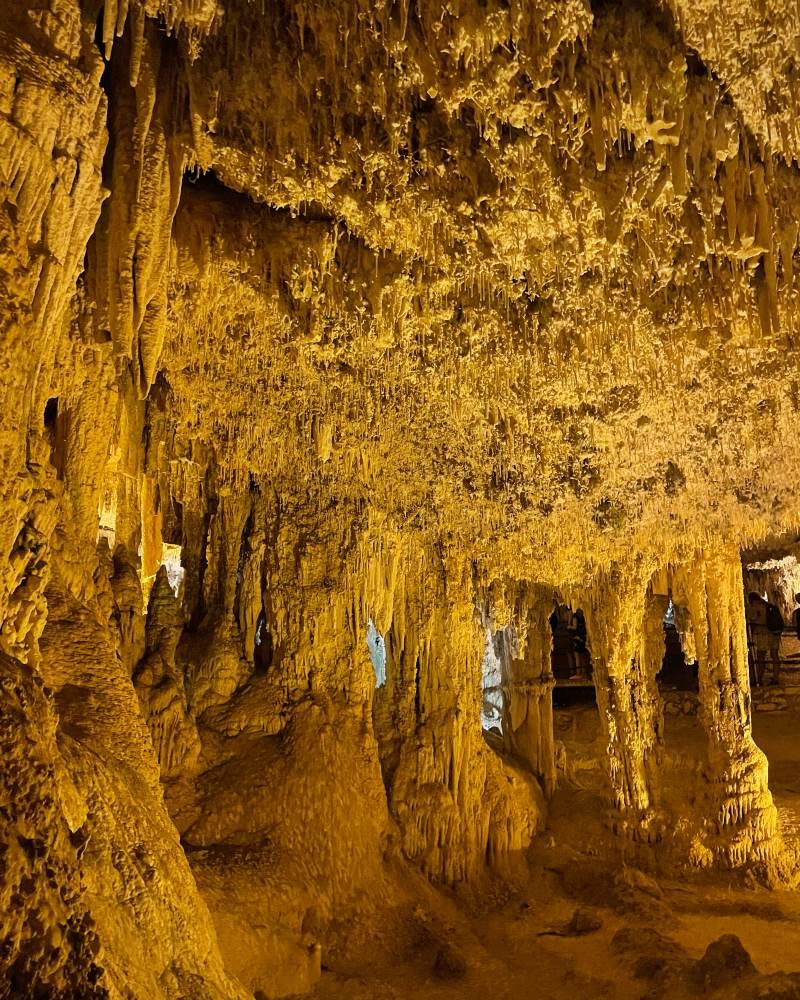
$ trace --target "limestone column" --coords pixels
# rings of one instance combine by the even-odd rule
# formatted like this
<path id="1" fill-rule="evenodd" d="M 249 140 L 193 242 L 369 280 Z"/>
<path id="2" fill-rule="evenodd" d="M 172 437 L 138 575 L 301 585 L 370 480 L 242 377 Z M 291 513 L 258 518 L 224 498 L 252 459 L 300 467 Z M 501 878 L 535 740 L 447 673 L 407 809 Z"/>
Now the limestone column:
<path id="1" fill-rule="evenodd" d="M 263 613 L 264 565 L 267 541 L 267 533 L 265 504 L 258 497 L 254 499 L 248 526 L 247 536 L 240 561 L 240 578 L 236 606 L 239 630 L 242 638 L 244 656 L 248 663 L 254 663 L 257 634 L 259 619 Z"/>
<path id="2" fill-rule="evenodd" d="M 523 853 L 544 817 L 544 799 L 530 771 L 509 764 L 487 746 L 481 730 L 481 667 L 486 635 L 476 612 L 471 567 L 434 551 L 409 548 L 402 583 L 397 589 L 391 627 L 387 637 L 386 687 L 380 691 L 381 751 L 391 810 L 400 826 L 403 852 L 433 879 L 451 884 L 472 878 L 487 865 L 503 865 L 513 853 Z"/>
<path id="3" fill-rule="evenodd" d="M 519 601 L 517 618 L 518 623 L 504 645 L 504 654 L 501 659 L 503 700 L 503 738 L 506 751 L 526 761 L 540 781 L 547 798 L 551 797 L 556 787 L 556 775 L 553 726 L 552 693 L 554 685 L 551 663 L 552 637 L 548 619 L 551 605 L 550 595 L 539 589 L 530 586 Z"/>
<path id="4" fill-rule="evenodd" d="M 626 569 L 615 567 L 598 578 L 582 604 L 586 616 L 592 653 L 597 701 L 602 730 L 607 743 L 606 765 L 608 770 L 612 803 L 611 826 L 614 832 L 639 843 L 658 843 L 663 837 L 664 823 L 660 808 L 660 780 L 658 771 L 663 749 L 662 714 L 656 680 L 660 659 L 657 637 L 661 602 L 649 596 L 647 590 L 650 573 L 639 565 Z"/>
<path id="5" fill-rule="evenodd" d="M 252 499 L 247 491 L 221 493 L 209 527 L 206 555 L 207 565 L 203 580 L 204 600 L 209 619 L 220 622 L 226 627 L 233 627 L 236 623 L 237 576 L 241 557 L 245 531 L 252 508 Z"/>
<path id="6" fill-rule="evenodd" d="M 203 578 L 206 566 L 205 560 L 209 518 L 204 501 L 198 490 L 198 495 L 183 500 L 181 563 L 184 569 L 183 601 L 185 618 L 190 627 L 194 628 L 202 621 L 205 611 L 203 600 Z"/>
<path id="7" fill-rule="evenodd" d="M 201 749 L 195 721 L 189 714 L 182 671 L 176 668 L 175 655 L 182 627 L 182 619 L 180 605 L 171 588 L 165 566 L 160 566 L 150 593 L 146 626 L 146 654 L 137 666 L 133 680 L 143 717 L 147 723 L 163 778 L 179 777 L 192 771 Z"/>
<path id="8" fill-rule="evenodd" d="M 776 811 L 768 786 L 768 760 L 753 740 L 742 571 L 738 549 L 734 546 L 720 547 L 710 552 L 698 553 L 693 562 L 676 574 L 674 586 L 678 599 L 688 607 L 691 615 L 699 669 L 700 716 L 708 739 L 707 806 L 703 834 L 695 849 L 695 863 L 710 864 L 717 861 L 732 867 L 771 858 L 779 848 Z"/>
<path id="9" fill-rule="evenodd" d="M 135 667 L 145 650 L 145 620 L 143 615 L 144 603 L 137 562 L 123 544 L 118 544 L 113 555 L 113 574 L 110 580 L 115 605 L 114 616 L 119 630 L 118 649 L 128 675 L 131 676 Z"/>
<path id="10" fill-rule="evenodd" d="M 274 671 L 286 693 L 294 699 L 305 692 L 334 697 L 359 710 L 371 709 L 375 680 L 366 639 L 367 621 L 363 614 L 360 550 L 365 541 L 353 530 L 352 512 L 305 522 L 280 515 L 277 507 L 258 518 L 257 525 L 263 524 L 265 557 L 263 603 L 265 626 L 271 633 L 274 652 Z"/>
<path id="11" fill-rule="evenodd" d="M 252 673 L 253 663 L 245 658 L 238 620 L 238 602 L 242 558 L 245 551 L 253 499 L 248 491 L 229 491 L 219 497 L 209 527 L 205 552 L 206 566 L 203 577 L 202 602 L 206 613 L 196 629 L 204 641 L 184 650 L 187 688 L 191 710 L 198 716 L 209 707 L 225 703 Z"/>
<path id="12" fill-rule="evenodd" d="M 123 544 L 133 557 L 139 553 L 142 542 L 142 493 L 143 453 L 141 445 L 145 424 L 145 407 L 143 402 L 137 398 L 128 372 L 120 376 L 119 445 L 119 455 L 117 464 L 115 540 L 117 544 Z"/>

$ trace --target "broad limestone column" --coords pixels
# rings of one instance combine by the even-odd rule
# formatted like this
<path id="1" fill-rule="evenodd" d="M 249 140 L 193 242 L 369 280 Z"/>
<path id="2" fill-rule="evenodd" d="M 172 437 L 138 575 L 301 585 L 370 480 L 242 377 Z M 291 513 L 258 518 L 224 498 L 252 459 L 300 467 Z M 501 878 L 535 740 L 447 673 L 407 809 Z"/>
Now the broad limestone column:
<path id="1" fill-rule="evenodd" d="M 663 750 L 662 711 L 655 677 L 659 666 L 657 631 L 652 623 L 658 619 L 659 601 L 648 595 L 649 569 L 638 565 L 629 568 L 617 566 L 599 576 L 583 602 L 592 652 L 597 701 L 602 730 L 607 742 L 606 764 L 609 776 L 612 806 L 611 825 L 614 832 L 636 843 L 654 844 L 663 840 L 665 825 L 660 803 L 660 766 Z"/>
<path id="2" fill-rule="evenodd" d="M 378 693 L 378 736 L 391 811 L 400 826 L 403 853 L 433 880 L 452 884 L 474 878 L 487 866 L 504 866 L 512 854 L 522 856 L 543 821 L 545 808 L 540 787 L 528 770 L 505 761 L 488 746 L 481 731 L 481 665 L 486 636 L 476 610 L 470 563 L 410 544 L 404 553 L 402 581 L 395 588 L 392 621 L 386 636 L 386 684 Z"/>
<path id="3" fill-rule="evenodd" d="M 731 867 L 773 859 L 782 848 L 777 832 L 777 814 L 768 785 L 768 761 L 752 738 L 751 708 L 742 571 L 739 553 L 735 546 L 721 546 L 712 552 L 699 552 L 691 564 L 677 574 L 673 586 L 679 600 L 690 610 L 698 660 L 701 719 L 707 735 L 709 760 L 706 816 L 702 835 L 693 849 L 695 863 L 702 865 L 718 863 Z"/>

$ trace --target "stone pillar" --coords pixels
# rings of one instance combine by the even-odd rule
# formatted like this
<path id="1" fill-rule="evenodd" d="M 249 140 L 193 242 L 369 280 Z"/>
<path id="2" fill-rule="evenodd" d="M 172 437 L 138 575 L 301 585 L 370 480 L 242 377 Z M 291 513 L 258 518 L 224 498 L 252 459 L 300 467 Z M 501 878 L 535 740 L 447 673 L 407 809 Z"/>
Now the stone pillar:
<path id="1" fill-rule="evenodd" d="M 551 603 L 551 596 L 534 588 L 528 588 L 518 604 L 517 623 L 509 640 L 505 642 L 501 664 L 503 680 L 503 738 L 506 751 L 526 761 L 540 781 L 546 797 L 550 798 L 556 788 L 556 775 L 553 726 L 552 693 L 554 682 L 551 666 L 552 637 L 548 619 Z"/>
<path id="2" fill-rule="evenodd" d="M 186 688 L 191 711 L 198 717 L 211 706 L 224 704 L 252 673 L 254 665 L 244 657 L 242 638 L 239 629 L 237 601 L 239 595 L 240 573 L 246 538 L 245 531 L 248 524 L 253 501 L 248 492 L 227 493 L 220 497 L 210 525 L 205 553 L 207 562 L 203 578 L 202 602 L 206 613 L 196 629 L 202 636 L 201 642 L 188 642 L 178 655 L 183 658 L 186 672 Z"/>
<path id="3" fill-rule="evenodd" d="M 143 594 L 146 601 L 148 598 L 161 562 L 163 545 L 161 501 L 157 477 L 149 472 L 142 476 L 141 487 L 142 523 L 141 542 L 141 573 Z"/>
<path id="4" fill-rule="evenodd" d="M 180 604 L 171 589 L 165 566 L 160 566 L 150 593 L 146 626 L 146 655 L 137 666 L 133 680 L 143 717 L 147 723 L 163 778 L 177 778 L 192 772 L 201 749 L 195 721 L 189 714 L 182 671 L 176 668 L 175 655 L 182 627 Z"/>
<path id="5" fill-rule="evenodd" d="M 406 551 L 405 571 L 395 590 L 392 623 L 386 638 L 386 685 L 378 693 L 377 713 L 383 770 L 392 812 L 400 826 L 403 852 L 433 879 L 451 884 L 472 878 L 488 864 L 503 865 L 510 855 L 523 853 L 544 818 L 544 801 L 538 784 L 528 771 L 506 762 L 487 745 L 481 730 L 481 665 L 486 635 L 476 612 L 471 567 L 434 551 L 410 548 Z"/>
<path id="6" fill-rule="evenodd" d="M 362 609 L 361 595 L 364 585 L 360 575 L 359 553 L 363 541 L 353 529 L 352 515 L 348 513 L 304 523 L 281 517 L 277 507 L 256 519 L 265 525 L 265 552 L 263 606 L 274 649 L 274 667 L 280 684 L 293 699 L 305 692 L 337 698 L 360 711 L 370 711 L 375 681 L 366 638 L 367 621 Z"/>
<path id="7" fill-rule="evenodd" d="M 144 607 L 143 597 L 137 562 L 122 543 L 115 547 L 113 558 L 113 574 L 110 581 L 115 607 L 114 614 L 119 632 L 118 650 L 126 669 L 127 675 L 131 676 L 135 667 L 145 650 L 145 623 L 143 611 Z"/>
<path id="8" fill-rule="evenodd" d="M 694 861 L 704 866 L 717 862 L 733 868 L 754 861 L 769 860 L 779 849 L 776 811 L 768 786 L 768 761 L 752 739 L 750 686 L 749 682 L 743 584 L 739 552 L 735 546 L 725 546 L 708 553 L 698 553 L 692 563 L 677 573 L 673 585 L 679 601 L 687 606 L 691 614 L 699 671 L 700 716 L 708 739 L 707 806 L 703 836 L 695 846 Z"/>
<path id="9" fill-rule="evenodd" d="M 210 621 L 205 624 L 222 623 L 226 628 L 237 626 L 236 604 L 238 587 L 238 575 L 245 536 L 245 531 L 252 508 L 252 500 L 248 492 L 225 493 L 220 496 L 217 507 L 210 524 L 206 554 L 207 565 L 204 577 L 204 601 Z"/>
<path id="10" fill-rule="evenodd" d="M 142 442 L 145 424 L 145 405 L 136 395 L 129 375 L 126 371 L 120 378 L 119 385 L 120 400 L 119 423 L 119 439 L 116 475 L 116 505 L 115 540 L 117 544 L 123 544 L 132 555 L 137 554 L 142 543 L 142 483 L 143 463 Z"/>
<path id="11" fill-rule="evenodd" d="M 660 780 L 658 771 L 663 749 L 662 714 L 656 676 L 660 662 L 658 639 L 661 601 L 648 596 L 647 587 L 650 574 L 641 565 L 627 569 L 615 567 L 598 578 L 582 603 L 587 622 L 593 660 L 597 702 L 603 734 L 607 742 L 606 764 L 609 776 L 612 806 L 611 823 L 613 831 L 638 843 L 658 843 L 663 837 L 664 823 L 660 808 Z M 660 648 L 663 654 L 663 635 Z"/>

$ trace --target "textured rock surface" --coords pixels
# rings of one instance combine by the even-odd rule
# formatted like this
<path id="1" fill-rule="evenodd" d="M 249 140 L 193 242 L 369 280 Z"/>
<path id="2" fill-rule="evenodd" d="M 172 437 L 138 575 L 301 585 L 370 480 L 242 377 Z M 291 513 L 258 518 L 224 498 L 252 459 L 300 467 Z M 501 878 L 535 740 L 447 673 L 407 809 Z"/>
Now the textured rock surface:
<path id="1" fill-rule="evenodd" d="M 283 996 L 315 989 L 330 959 L 350 970 L 375 948 L 388 963 L 418 947 L 440 988 L 475 980 L 475 964 L 445 929 L 451 899 L 498 898 L 525 879 L 526 860 L 551 845 L 559 822 L 559 777 L 601 776 L 605 849 L 670 869 L 754 868 L 762 878 L 787 878 L 793 857 L 752 729 L 744 580 L 792 614 L 800 472 L 798 333 L 797 8 L 780 2 L 662 2 L 354 0 L 20 0 L 0 8 L 0 729 L 6 764 L 0 788 L 0 996 L 155 998 Z M 600 732 L 585 762 L 568 754 L 554 729 L 551 612 L 554 604 L 585 612 Z M 663 703 L 664 615 L 672 615 L 684 659 L 697 662 L 698 693 Z M 665 719 L 696 706 L 705 748 L 682 770 L 667 744 Z M 487 633 L 499 652 L 500 737 L 481 732 L 482 665 Z M 673 955 L 679 989 L 715 989 L 730 939 L 693 965 Z M 787 685 L 758 704 L 767 712 L 794 704 Z M 386 662 L 373 664 L 366 636 L 376 635 Z"/>

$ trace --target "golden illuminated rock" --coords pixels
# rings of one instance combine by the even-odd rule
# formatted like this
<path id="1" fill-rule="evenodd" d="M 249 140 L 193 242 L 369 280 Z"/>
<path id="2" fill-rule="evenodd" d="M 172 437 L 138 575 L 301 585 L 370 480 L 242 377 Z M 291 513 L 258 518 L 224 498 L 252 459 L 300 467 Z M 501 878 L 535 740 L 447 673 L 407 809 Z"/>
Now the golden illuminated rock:
<path id="1" fill-rule="evenodd" d="M 731 994 L 730 969 L 753 991 L 797 986 L 766 932 L 744 943 L 695 925 L 651 873 L 717 891 L 720 868 L 741 884 L 795 885 L 800 848 L 787 753 L 800 704 L 800 629 L 794 621 L 800 520 L 800 363 L 798 359 L 798 7 L 783 1 L 585 0 L 17 0 L 0 5 L 0 737 L 6 759 L 0 794 L 0 996 L 151 999 L 316 996 L 321 999 L 445 996 L 549 996 Z M 571 940 L 603 934 L 608 969 Z"/>

